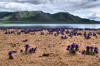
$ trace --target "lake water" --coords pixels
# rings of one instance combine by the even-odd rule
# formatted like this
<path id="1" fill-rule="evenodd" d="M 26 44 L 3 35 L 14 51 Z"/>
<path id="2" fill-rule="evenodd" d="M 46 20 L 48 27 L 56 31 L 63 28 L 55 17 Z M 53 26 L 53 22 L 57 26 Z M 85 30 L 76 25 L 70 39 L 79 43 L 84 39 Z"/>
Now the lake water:
<path id="1" fill-rule="evenodd" d="M 100 28 L 100 24 L 0 24 L 0 27 L 27 27 L 40 28 L 93 28 L 97 29 Z"/>

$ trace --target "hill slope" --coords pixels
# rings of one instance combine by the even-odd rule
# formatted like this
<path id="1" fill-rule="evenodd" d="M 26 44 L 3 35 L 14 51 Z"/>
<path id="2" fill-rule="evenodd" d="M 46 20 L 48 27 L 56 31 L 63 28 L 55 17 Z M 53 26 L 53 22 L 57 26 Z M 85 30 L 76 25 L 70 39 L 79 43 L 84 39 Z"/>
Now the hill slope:
<path id="1" fill-rule="evenodd" d="M 62 24 L 60 23 L 66 23 L 66 24 L 70 23 L 73 24 L 71 23 L 76 24 L 76 23 L 81 24 L 81 23 L 84 24 L 93 24 L 98 23 L 98 22 L 91 20 L 87 19 L 83 19 L 77 16 L 72 15 L 68 13 L 62 12 L 57 13 L 53 14 L 45 13 L 41 11 L 28 11 L 30 12 L 26 11 L 23 11 L 19 12 L 0 12 L 0 19 L 1 21 L 0 22 L 4 23 L 6 21 L 10 21 L 5 23 L 16 23 L 14 22 L 19 23 L 36 23 L 34 22 L 39 23 L 56 23 L 54 24 L 58 23 Z"/>

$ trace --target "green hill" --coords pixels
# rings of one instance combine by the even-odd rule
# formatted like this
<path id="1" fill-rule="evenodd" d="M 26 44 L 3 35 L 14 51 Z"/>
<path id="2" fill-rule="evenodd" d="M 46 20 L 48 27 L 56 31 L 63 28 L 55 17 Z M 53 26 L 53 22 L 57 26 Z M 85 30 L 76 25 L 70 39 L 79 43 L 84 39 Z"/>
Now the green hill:
<path id="1" fill-rule="evenodd" d="M 38 23 L 45 24 L 43 23 L 48 24 L 97 24 L 98 22 L 91 20 L 87 19 L 83 19 L 77 16 L 72 15 L 66 12 L 61 12 L 53 14 L 47 13 L 45 13 L 41 11 L 21 11 L 19 12 L 0 12 L 0 23 L 3 24 L 16 24 L 14 23 L 19 24 L 40 24 Z"/>

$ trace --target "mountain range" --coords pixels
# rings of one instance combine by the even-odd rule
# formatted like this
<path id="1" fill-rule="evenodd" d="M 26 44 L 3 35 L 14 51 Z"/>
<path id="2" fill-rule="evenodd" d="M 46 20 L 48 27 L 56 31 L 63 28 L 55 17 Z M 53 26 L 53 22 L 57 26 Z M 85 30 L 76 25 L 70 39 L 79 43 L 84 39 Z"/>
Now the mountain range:
<path id="1" fill-rule="evenodd" d="M 67 12 L 59 12 L 54 14 L 46 13 L 45 13 L 41 11 L 20 11 L 18 12 L 0 12 L 0 23 L 3 24 L 98 24 L 98 22 L 93 20 L 85 19 L 81 18 L 77 16 L 75 16 L 71 14 L 70 14 Z"/>

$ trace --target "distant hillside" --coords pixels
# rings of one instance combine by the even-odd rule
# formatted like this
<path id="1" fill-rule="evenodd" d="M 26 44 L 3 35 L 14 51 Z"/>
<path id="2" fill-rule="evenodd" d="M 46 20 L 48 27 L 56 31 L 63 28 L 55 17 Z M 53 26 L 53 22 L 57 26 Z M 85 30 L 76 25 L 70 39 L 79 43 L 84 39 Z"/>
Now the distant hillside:
<path id="1" fill-rule="evenodd" d="M 100 23 L 100 21 L 96 21 L 99 23 Z"/>
<path id="2" fill-rule="evenodd" d="M 91 20 L 87 19 L 83 19 L 77 16 L 72 15 L 68 13 L 64 12 L 54 13 L 56 14 L 45 13 L 41 11 L 23 11 L 19 12 L 0 12 L 0 19 L 1 21 L 0 22 L 5 23 L 3 22 L 8 23 L 16 23 L 14 22 L 19 23 L 55 23 L 55 24 L 59 22 L 60 24 L 62 23 L 71 24 L 69 23 L 73 24 L 71 23 L 76 24 L 82 24 L 80 23 L 85 24 L 93 24 L 98 23 L 98 22 Z M 10 22 L 7 22 L 8 21 Z"/>

